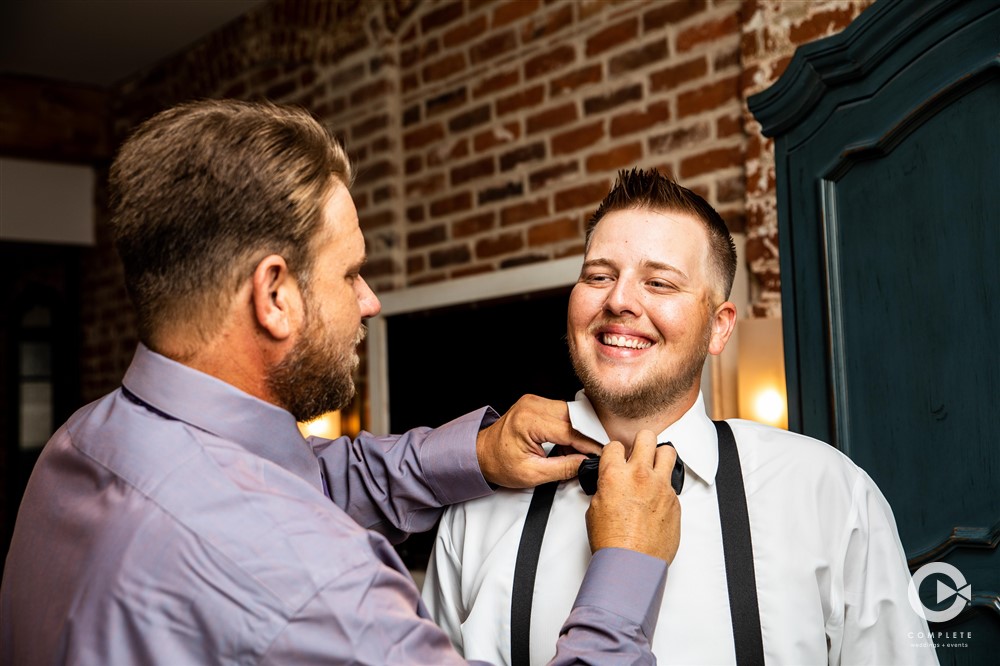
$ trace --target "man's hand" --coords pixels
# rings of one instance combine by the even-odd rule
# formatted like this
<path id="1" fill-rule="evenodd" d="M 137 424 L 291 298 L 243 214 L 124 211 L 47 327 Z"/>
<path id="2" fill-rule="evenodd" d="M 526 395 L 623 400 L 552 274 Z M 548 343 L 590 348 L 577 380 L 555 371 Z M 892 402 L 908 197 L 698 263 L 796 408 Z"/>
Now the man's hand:
<path id="1" fill-rule="evenodd" d="M 671 562 L 678 549 L 680 533 L 680 507 L 678 498 L 671 486 L 670 480 L 677 452 L 670 446 L 657 447 L 654 432 L 643 430 L 637 433 L 631 454 L 626 461 L 624 446 L 618 442 L 612 442 L 605 446 L 601 457 L 598 489 L 586 514 L 588 531 L 592 552 L 609 547 L 623 548 L 640 552 Z"/>
<path id="2" fill-rule="evenodd" d="M 566 402 L 549 400 L 533 395 L 525 395 L 516 402 L 506 414 L 490 426 L 479 432 L 477 439 L 477 455 L 483 476 L 489 483 L 510 488 L 526 488 L 552 481 L 569 479 L 575 476 L 579 465 L 585 457 L 583 453 L 600 453 L 601 447 L 571 428 Z M 541 445 L 547 442 L 572 447 L 581 453 L 547 458 Z"/>

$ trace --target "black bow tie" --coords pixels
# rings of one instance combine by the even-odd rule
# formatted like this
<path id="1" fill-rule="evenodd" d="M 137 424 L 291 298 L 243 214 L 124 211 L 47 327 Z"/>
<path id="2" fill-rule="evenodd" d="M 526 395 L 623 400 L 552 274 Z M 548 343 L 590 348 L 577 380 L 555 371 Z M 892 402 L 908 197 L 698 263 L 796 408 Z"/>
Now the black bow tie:
<path id="1" fill-rule="evenodd" d="M 581 462 L 578 471 L 578 477 L 581 487 L 588 496 L 596 493 L 599 473 L 599 463 L 600 457 L 596 454 L 588 454 L 587 459 Z M 671 485 L 674 491 L 679 495 L 683 486 L 685 475 L 684 464 L 678 455 L 671 476 Z M 674 448 L 671 442 L 658 443 L 657 448 L 665 445 Z"/>

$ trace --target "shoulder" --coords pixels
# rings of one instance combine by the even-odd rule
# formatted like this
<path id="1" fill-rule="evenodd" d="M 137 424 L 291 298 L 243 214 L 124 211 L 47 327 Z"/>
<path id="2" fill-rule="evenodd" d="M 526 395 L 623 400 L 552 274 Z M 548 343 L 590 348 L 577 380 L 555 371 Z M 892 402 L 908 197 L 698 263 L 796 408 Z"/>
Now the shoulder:
<path id="1" fill-rule="evenodd" d="M 797 488 L 808 489 L 812 493 L 825 491 L 848 502 L 859 485 L 872 485 L 870 479 L 851 459 L 831 445 L 811 437 L 751 421 L 739 419 L 727 420 L 732 428 L 738 447 L 745 480 L 748 484 L 759 484 L 772 487 L 780 485 L 785 491 L 790 492 Z"/>

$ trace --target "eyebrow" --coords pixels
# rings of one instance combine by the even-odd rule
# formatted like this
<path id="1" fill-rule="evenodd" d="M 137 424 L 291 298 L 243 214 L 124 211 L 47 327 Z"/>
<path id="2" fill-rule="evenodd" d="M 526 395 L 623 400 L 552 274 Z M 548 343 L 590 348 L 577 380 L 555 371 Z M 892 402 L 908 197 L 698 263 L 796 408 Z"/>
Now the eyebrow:
<path id="1" fill-rule="evenodd" d="M 647 260 L 642 262 L 643 268 L 673 273 L 685 280 L 689 280 L 688 276 L 685 272 L 674 266 L 666 263 L 655 261 Z M 617 270 L 615 263 L 608 259 L 600 258 L 585 261 L 582 266 L 582 270 L 594 267 L 605 267 Z"/>

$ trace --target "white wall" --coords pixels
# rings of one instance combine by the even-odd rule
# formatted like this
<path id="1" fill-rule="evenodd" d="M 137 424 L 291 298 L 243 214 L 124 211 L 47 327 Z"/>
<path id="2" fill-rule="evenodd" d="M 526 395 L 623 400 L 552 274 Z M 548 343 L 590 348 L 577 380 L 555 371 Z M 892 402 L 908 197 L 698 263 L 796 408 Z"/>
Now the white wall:
<path id="1" fill-rule="evenodd" d="M 95 174 L 91 167 L 85 166 L 4 158 L 0 158 L 0 240 L 85 245 L 94 245 L 94 204 Z"/>

